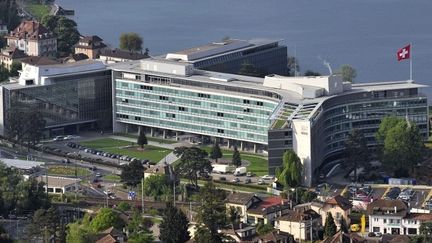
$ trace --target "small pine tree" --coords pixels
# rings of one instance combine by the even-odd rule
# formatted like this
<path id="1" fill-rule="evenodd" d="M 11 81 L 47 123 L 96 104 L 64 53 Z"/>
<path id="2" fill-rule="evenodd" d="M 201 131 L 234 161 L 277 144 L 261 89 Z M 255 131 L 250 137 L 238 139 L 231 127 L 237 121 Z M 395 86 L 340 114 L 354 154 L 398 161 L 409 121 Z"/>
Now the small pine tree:
<path id="1" fill-rule="evenodd" d="M 148 143 L 145 133 L 143 130 L 144 129 L 141 129 L 139 135 L 137 139 L 137 143 L 141 148 L 145 147 L 143 146 L 148 144 Z"/>
<path id="2" fill-rule="evenodd" d="M 183 212 L 172 205 L 172 203 L 167 203 L 166 209 L 164 210 L 162 223 L 160 225 L 160 237 L 159 237 L 162 242 L 171 243 L 182 243 L 188 241 L 190 237 L 188 230 L 189 223 L 186 217 Z"/>
<path id="3" fill-rule="evenodd" d="M 241 166 L 242 161 L 241 160 L 240 152 L 238 151 L 237 147 L 234 147 L 234 151 L 232 159 L 232 164 L 237 167 Z"/>
<path id="4" fill-rule="evenodd" d="M 344 233 L 348 233 L 349 229 L 348 228 L 347 222 L 346 222 L 345 218 L 342 217 L 340 223 L 340 230 Z"/>
<path id="5" fill-rule="evenodd" d="M 324 228 L 324 236 L 326 237 L 330 237 L 336 234 L 337 230 L 337 228 L 332 215 L 331 213 L 327 213 L 327 215 Z"/>
<path id="6" fill-rule="evenodd" d="M 213 146 L 210 154 L 210 158 L 215 159 L 217 164 L 219 158 L 222 158 L 222 153 L 220 148 L 218 142 L 215 142 Z"/>

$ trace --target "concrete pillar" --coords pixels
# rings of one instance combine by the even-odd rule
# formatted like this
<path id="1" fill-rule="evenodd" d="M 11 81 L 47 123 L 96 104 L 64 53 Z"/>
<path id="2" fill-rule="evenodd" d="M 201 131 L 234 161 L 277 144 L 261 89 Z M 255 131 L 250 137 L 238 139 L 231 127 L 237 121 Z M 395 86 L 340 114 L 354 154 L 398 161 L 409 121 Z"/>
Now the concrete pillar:
<path id="1" fill-rule="evenodd" d="M 253 148 L 254 153 L 257 153 L 257 145 L 258 144 L 254 143 Z"/>
<path id="2" fill-rule="evenodd" d="M 175 133 L 175 140 L 178 141 L 179 141 L 179 133 L 177 130 Z"/>
<path id="3" fill-rule="evenodd" d="M 244 149 L 244 142 L 242 141 L 240 141 L 240 151 L 243 151 Z"/>
<path id="4" fill-rule="evenodd" d="M 230 141 L 232 140 L 228 139 L 227 140 L 227 147 L 229 150 L 230 146 Z"/>
<path id="5" fill-rule="evenodd" d="M 166 134 L 167 130 L 163 129 L 163 139 L 166 139 Z"/>
<path id="6" fill-rule="evenodd" d="M 152 126 L 150 129 L 150 136 L 153 137 L 154 137 L 154 129 Z"/>
<path id="7" fill-rule="evenodd" d="M 138 135 L 140 134 L 142 129 L 143 129 L 142 126 L 138 126 L 137 136 Z"/>
<path id="8" fill-rule="evenodd" d="M 126 124 L 125 129 L 125 133 L 128 133 L 129 131 L 129 124 Z"/>

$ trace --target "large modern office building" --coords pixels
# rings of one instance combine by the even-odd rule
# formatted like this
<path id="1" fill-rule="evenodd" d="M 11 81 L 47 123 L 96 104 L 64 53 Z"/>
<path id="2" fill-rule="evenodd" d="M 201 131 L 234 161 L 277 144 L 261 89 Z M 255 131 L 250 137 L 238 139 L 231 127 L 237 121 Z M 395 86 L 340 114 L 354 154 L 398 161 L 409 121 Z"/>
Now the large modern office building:
<path id="1" fill-rule="evenodd" d="M 237 146 L 241 149 L 268 153 L 268 167 L 270 173 L 274 173 L 275 169 L 281 165 L 283 152 L 291 147 L 301 159 L 304 166 L 304 183 L 309 186 L 317 174 L 319 166 L 328 161 L 337 159 L 343 149 L 347 134 L 353 129 L 362 129 L 370 145 L 374 145 L 374 135 L 382 117 L 389 115 L 407 117 L 418 125 L 424 138 L 428 137 L 428 109 L 426 97 L 419 93 L 419 89 L 425 86 L 410 81 L 352 84 L 343 82 L 339 76 L 306 77 L 286 77 L 274 75 L 258 78 L 205 71 L 195 69 L 193 64 L 164 59 L 148 59 L 137 61 L 117 64 L 111 67 L 113 71 L 113 132 L 125 132 L 142 128 L 153 133 L 157 130 L 178 135 L 183 133 L 216 138 L 227 146 Z"/>
<path id="2" fill-rule="evenodd" d="M 279 40 L 257 39 L 246 40 L 232 39 L 228 39 L 170 53 L 163 56 L 164 58 L 181 62 L 193 64 L 194 68 L 210 71 L 237 74 L 241 71 L 242 65 L 246 63 L 251 64 L 255 71 L 261 74 L 273 74 L 286 75 L 288 71 L 287 66 L 287 47 L 279 44 Z"/>
<path id="3" fill-rule="evenodd" d="M 19 77 L 1 85 L 0 88 L 0 135 L 7 135 L 7 112 L 12 109 L 29 110 L 35 110 L 39 111 L 46 122 L 44 137 L 50 137 L 58 135 L 75 133 L 85 129 L 107 129 L 111 128 L 112 109 L 111 105 L 112 101 L 111 94 L 111 73 L 101 61 L 87 60 L 70 63 L 62 63 L 43 57 L 32 57 L 22 61 L 23 67 Z"/>

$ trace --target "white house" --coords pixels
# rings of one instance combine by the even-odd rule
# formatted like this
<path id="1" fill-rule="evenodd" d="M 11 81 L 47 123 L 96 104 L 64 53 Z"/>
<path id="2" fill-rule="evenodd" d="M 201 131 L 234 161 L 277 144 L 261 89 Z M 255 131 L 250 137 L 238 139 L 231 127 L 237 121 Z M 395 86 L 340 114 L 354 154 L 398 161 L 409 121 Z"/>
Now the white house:
<path id="1" fill-rule="evenodd" d="M 410 213 L 406 204 L 400 200 L 388 200 L 380 199 L 373 202 L 368 205 L 367 212 L 369 216 L 369 232 L 380 232 L 384 234 L 403 235 L 418 235 L 420 226 L 422 222 L 432 221 L 432 214 L 428 213 Z"/>
<path id="2" fill-rule="evenodd" d="M 37 177 L 37 180 L 45 183 L 44 187 L 46 192 L 47 188 L 49 193 L 63 194 L 67 192 L 74 192 L 79 188 L 79 184 L 81 180 L 82 179 L 69 178 L 65 177 L 47 176 L 40 176 L 42 177 Z"/>

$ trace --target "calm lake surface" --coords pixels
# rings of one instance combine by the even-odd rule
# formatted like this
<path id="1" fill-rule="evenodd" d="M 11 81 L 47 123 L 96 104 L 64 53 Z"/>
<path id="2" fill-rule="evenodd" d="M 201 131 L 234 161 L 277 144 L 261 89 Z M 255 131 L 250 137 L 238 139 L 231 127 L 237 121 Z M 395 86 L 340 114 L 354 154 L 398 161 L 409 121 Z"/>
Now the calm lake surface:
<path id="1" fill-rule="evenodd" d="M 149 48 L 151 54 L 155 55 L 216 41 L 228 36 L 232 38 L 262 38 L 283 39 L 282 43 L 288 46 L 289 55 L 294 55 L 295 49 L 302 73 L 308 69 L 328 74 L 328 70 L 323 64 L 323 59 L 327 60 L 335 71 L 341 64 L 349 64 L 356 68 L 358 73 L 356 82 L 367 82 L 389 80 L 405 80 L 409 78 L 409 61 L 397 63 L 395 52 L 409 42 L 413 43 L 413 75 L 415 80 L 420 83 L 428 84 L 432 73 L 432 0 L 426 0 L 252 0 L 93 0 L 56 0 L 63 8 L 75 10 L 75 20 L 78 24 L 80 32 L 84 35 L 98 35 L 113 47 L 118 47 L 118 36 L 124 32 L 137 32 L 144 37 L 144 46 Z M 429 88 L 426 93 L 432 93 Z"/>

